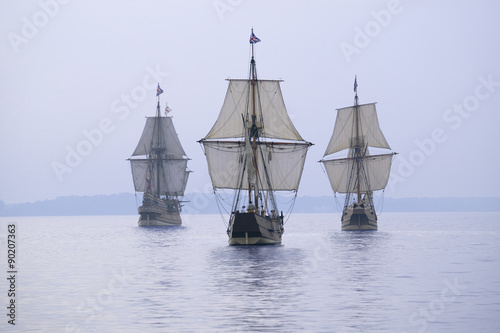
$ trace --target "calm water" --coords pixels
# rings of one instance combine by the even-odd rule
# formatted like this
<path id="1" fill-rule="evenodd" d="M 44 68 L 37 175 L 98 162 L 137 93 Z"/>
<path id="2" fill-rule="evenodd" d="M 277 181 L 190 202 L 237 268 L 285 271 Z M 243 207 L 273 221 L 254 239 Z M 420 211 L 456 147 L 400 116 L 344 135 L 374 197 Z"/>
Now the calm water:
<path id="1" fill-rule="evenodd" d="M 183 227 L 165 228 L 140 228 L 136 226 L 137 216 L 45 217 L 0 218 L 0 266 L 7 276 L 7 225 L 15 221 L 17 242 L 16 311 L 16 330 L 26 332 L 471 332 L 500 332 L 500 213 L 383 213 L 379 218 L 379 230 L 374 232 L 340 232 L 339 214 L 295 214 L 288 220 L 282 246 L 252 247 L 228 247 L 223 220 L 219 215 L 185 215 Z M 13 329 L 7 322 L 8 281 L 4 278 L 0 286 L 0 304 L 5 314 L 1 315 L 0 332 Z"/>

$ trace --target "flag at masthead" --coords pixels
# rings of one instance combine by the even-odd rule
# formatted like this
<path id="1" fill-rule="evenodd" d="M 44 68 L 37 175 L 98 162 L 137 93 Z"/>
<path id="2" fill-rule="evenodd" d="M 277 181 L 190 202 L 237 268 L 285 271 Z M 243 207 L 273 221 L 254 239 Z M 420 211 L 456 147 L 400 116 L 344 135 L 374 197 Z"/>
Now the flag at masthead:
<path id="1" fill-rule="evenodd" d="M 252 28 L 250 39 L 250 44 L 254 44 L 261 41 L 258 37 L 257 38 L 253 32 L 253 30 Z"/>

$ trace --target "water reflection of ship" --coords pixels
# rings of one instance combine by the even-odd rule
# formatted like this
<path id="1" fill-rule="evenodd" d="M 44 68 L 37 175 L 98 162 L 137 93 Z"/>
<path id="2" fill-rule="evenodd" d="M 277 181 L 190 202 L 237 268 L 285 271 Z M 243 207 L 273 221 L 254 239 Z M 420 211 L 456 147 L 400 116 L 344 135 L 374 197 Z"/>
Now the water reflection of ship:
<path id="1" fill-rule="evenodd" d="M 302 278 L 304 264 L 307 257 L 301 249 L 295 248 L 250 246 L 246 247 L 234 247 L 218 248 L 211 251 L 208 260 L 211 269 L 207 273 L 209 292 L 211 296 L 211 302 L 218 304 L 217 313 L 224 313 L 221 326 L 234 327 L 234 331 L 270 332 L 275 331 L 283 332 L 287 331 L 287 322 L 294 322 L 295 315 L 294 310 L 300 308 L 300 300 L 297 296 L 300 292 L 297 286 L 302 282 L 307 282 Z"/>

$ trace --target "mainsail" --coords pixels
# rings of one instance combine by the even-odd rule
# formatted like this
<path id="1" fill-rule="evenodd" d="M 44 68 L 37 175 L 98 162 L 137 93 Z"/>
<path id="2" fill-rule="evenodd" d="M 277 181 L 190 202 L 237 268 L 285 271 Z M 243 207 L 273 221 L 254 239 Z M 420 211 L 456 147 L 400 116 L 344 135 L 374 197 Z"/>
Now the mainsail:
<path id="1" fill-rule="evenodd" d="M 257 182 L 257 186 L 262 190 L 274 190 L 291 191 L 298 190 L 300 180 L 305 161 L 307 150 L 309 146 L 307 143 L 284 143 L 258 142 L 258 149 L 259 153 L 256 157 L 257 163 L 257 170 L 267 170 L 268 181 L 264 172 L 259 172 Z M 248 158 L 246 146 L 244 141 L 229 142 L 219 141 L 203 141 L 204 147 L 212 183 L 215 188 L 235 189 L 248 188 L 248 179 L 249 179 L 248 170 L 254 166 L 245 165 L 251 159 Z"/>
<path id="2" fill-rule="evenodd" d="M 161 161 L 161 164 L 156 163 L 152 163 L 147 159 L 134 159 L 129 162 L 131 162 L 132 172 L 135 190 L 137 192 L 147 192 L 158 193 L 175 196 L 183 196 L 189 173 L 186 169 L 187 165 L 187 159 L 166 159 Z M 158 181 L 156 178 L 158 174 L 160 175 Z M 157 171 L 158 165 L 160 165 L 159 172 Z"/>
<path id="3" fill-rule="evenodd" d="M 359 192 L 363 194 L 369 193 L 373 191 L 382 190 L 386 187 L 389 179 L 390 170 L 393 154 L 384 154 L 380 155 L 366 156 L 361 160 L 361 178 L 366 180 L 360 182 Z M 347 158 L 327 160 L 323 161 L 332 189 L 338 193 L 355 193 L 357 190 L 357 182 L 351 180 L 353 177 L 352 173 L 356 170 L 356 158 Z"/>

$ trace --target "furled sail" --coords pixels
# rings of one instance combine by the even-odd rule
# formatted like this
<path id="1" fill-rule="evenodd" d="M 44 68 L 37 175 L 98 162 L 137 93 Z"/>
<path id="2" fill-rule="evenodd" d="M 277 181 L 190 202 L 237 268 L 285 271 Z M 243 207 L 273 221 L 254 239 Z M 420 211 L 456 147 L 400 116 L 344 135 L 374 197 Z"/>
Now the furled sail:
<path id="1" fill-rule="evenodd" d="M 329 155 L 342 150 L 357 147 L 374 147 L 391 149 L 385 138 L 379 126 L 375 105 L 375 103 L 366 104 L 338 109 L 337 116 L 333 133 L 324 155 Z M 356 106 L 358 109 L 359 118 L 358 133 L 356 137 L 356 118 L 355 114 Z"/>
<path id="2" fill-rule="evenodd" d="M 258 188 L 262 190 L 281 190 L 285 191 L 297 190 L 304 166 L 307 150 L 310 144 L 306 142 L 302 143 L 284 143 L 258 142 L 257 165 L 258 174 L 257 175 Z M 215 188 L 238 189 L 248 187 L 247 162 L 246 146 L 244 141 L 233 141 L 229 142 L 225 141 L 203 141 L 212 183 Z M 265 172 L 269 176 L 268 181 Z"/>
<path id="3" fill-rule="evenodd" d="M 188 179 L 189 173 L 186 169 L 188 159 L 165 159 L 161 161 L 159 173 L 160 181 L 157 180 L 158 174 L 158 165 L 155 160 L 141 159 L 130 159 L 135 190 L 138 192 L 144 192 L 159 193 L 168 195 L 183 196 Z"/>
<path id="4" fill-rule="evenodd" d="M 360 178 L 367 181 L 360 181 L 360 193 L 367 193 L 384 189 L 387 185 L 389 178 L 393 154 L 371 155 L 360 158 Z M 357 184 L 353 176 L 356 171 L 356 158 L 350 157 L 346 158 L 329 160 L 323 160 L 323 162 L 333 190 L 339 193 L 351 193 L 356 192 Z"/>
<path id="5" fill-rule="evenodd" d="M 186 155 L 173 125 L 172 119 L 169 117 L 148 117 L 142 134 L 138 144 L 132 156 L 150 155 L 155 148 L 163 148 L 166 150 L 161 152 L 170 156 L 180 158 Z M 157 131 L 161 134 L 159 136 Z"/>
<path id="6" fill-rule="evenodd" d="M 279 80 L 254 80 L 230 79 L 228 88 L 224 102 L 218 118 L 211 130 L 204 139 L 212 139 L 235 138 L 244 137 L 246 129 L 242 120 L 242 114 L 247 124 L 251 124 L 250 115 L 247 113 L 254 108 L 252 104 L 256 101 L 255 109 L 257 110 L 256 125 L 260 130 L 259 137 L 264 138 L 275 138 L 279 139 L 303 141 L 303 140 L 291 121 L 287 112 L 280 87 Z M 250 98 L 253 89 L 255 92 L 255 98 Z"/>

